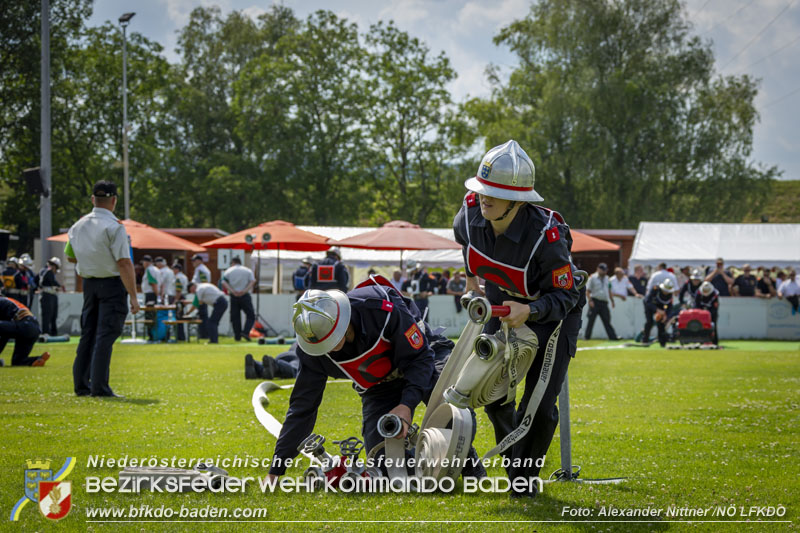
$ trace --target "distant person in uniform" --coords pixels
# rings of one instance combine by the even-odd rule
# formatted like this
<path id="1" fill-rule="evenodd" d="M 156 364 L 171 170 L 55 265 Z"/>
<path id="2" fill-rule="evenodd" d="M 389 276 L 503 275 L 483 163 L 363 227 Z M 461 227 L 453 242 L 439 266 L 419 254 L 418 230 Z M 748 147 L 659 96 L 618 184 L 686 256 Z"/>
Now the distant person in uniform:
<path id="1" fill-rule="evenodd" d="M 210 269 L 204 263 L 203 257 L 196 253 L 192 258 L 194 270 L 191 282 L 195 284 L 208 283 L 212 282 Z M 202 303 L 198 309 L 198 316 L 201 321 L 198 330 L 198 338 L 209 338 L 208 330 L 208 308 L 206 304 Z"/>
<path id="2" fill-rule="evenodd" d="M 126 292 L 132 314 L 138 313 L 139 305 L 136 296 L 136 287 L 134 270 L 130 255 L 130 244 L 124 225 L 113 214 L 117 201 L 117 187 L 112 181 L 100 180 L 93 187 L 92 202 L 95 206 L 91 213 L 83 217 L 70 228 L 65 253 L 70 262 L 77 263 L 76 271 L 83 279 L 83 306 L 81 320 L 81 335 L 73 368 L 74 391 L 79 396 L 117 396 L 109 386 L 109 368 L 114 341 L 120 336 L 128 310 L 126 303 Z"/>
<path id="3" fill-rule="evenodd" d="M 154 264 L 151 255 L 144 255 L 141 261 L 144 270 L 141 285 L 141 291 L 144 296 L 144 303 L 145 307 L 152 307 L 158 304 L 161 288 L 161 284 L 160 280 L 161 276 L 159 269 Z M 145 311 L 144 318 L 149 340 L 154 342 L 156 325 L 157 311 L 153 310 Z"/>
<path id="4" fill-rule="evenodd" d="M 636 265 L 634 268 L 634 274 L 628 277 L 635 291 L 639 297 L 644 297 L 647 292 L 647 286 L 648 278 L 642 265 Z"/>
<path id="5" fill-rule="evenodd" d="M 590 276 L 586 286 L 586 294 L 587 302 L 589 307 L 585 335 L 586 340 L 590 340 L 595 320 L 599 314 L 609 340 L 619 340 L 611 323 L 610 311 L 608 306 L 610 302 L 612 309 L 614 306 L 614 297 L 611 291 L 611 284 L 607 272 L 607 265 L 604 263 L 600 263 L 597 268 L 596 272 Z"/>
<path id="6" fill-rule="evenodd" d="M 790 303 L 792 315 L 796 315 L 799 311 L 798 311 L 800 304 L 800 286 L 797 281 L 795 270 L 790 270 L 788 277 L 781 285 L 778 291 L 778 299 L 785 299 Z"/>
<path id="7" fill-rule="evenodd" d="M 691 272 L 689 279 L 681 288 L 678 299 L 679 304 L 684 308 L 694 308 L 696 294 L 702 284 L 704 277 L 699 269 L 696 269 Z"/>
<path id="8" fill-rule="evenodd" d="M 720 296 L 731 296 L 730 288 L 734 281 L 734 279 L 729 271 L 724 268 L 724 262 L 722 258 L 718 258 L 716 261 L 716 266 L 713 270 L 709 267 L 705 281 L 710 281 L 718 291 Z"/>
<path id="9" fill-rule="evenodd" d="M 302 260 L 300 265 L 293 274 L 293 287 L 296 292 L 296 300 L 298 300 L 307 289 L 308 277 L 309 271 L 313 265 L 313 259 L 309 256 Z"/>
<path id="10" fill-rule="evenodd" d="M 201 305 L 208 305 L 212 306 L 212 312 L 207 321 L 207 327 L 209 343 L 215 344 L 218 343 L 218 334 L 219 324 L 224 313 L 228 307 L 228 303 L 222 291 L 214 285 L 210 283 L 199 283 L 201 284 L 190 283 L 188 290 L 189 293 L 195 295 L 186 313 L 190 313 L 193 307 L 198 308 L 198 312 Z"/>
<path id="11" fill-rule="evenodd" d="M 165 305 L 173 305 L 176 299 L 175 274 L 168 265 L 164 257 L 159 256 L 155 258 L 155 265 L 159 272 L 159 297 L 161 302 Z M 164 340 L 169 341 L 171 334 L 171 327 L 167 327 Z"/>
<path id="12" fill-rule="evenodd" d="M 3 295 L 10 296 L 17 296 L 15 292 L 15 279 L 14 279 L 18 269 L 18 258 L 12 256 L 7 260 L 1 275 L 2 277 L 2 285 L 0 289 Z"/>
<path id="13" fill-rule="evenodd" d="M 456 313 L 462 312 L 461 297 L 466 291 L 466 280 L 460 271 L 456 271 L 448 282 L 446 292 L 454 297 Z"/>
<path id="14" fill-rule="evenodd" d="M 429 301 L 429 297 L 432 295 L 435 288 L 433 279 L 428 274 L 424 266 L 419 262 L 409 261 L 407 268 L 407 278 L 402 287 L 402 293 L 413 300 L 423 317 L 427 320 L 427 312 Z"/>
<path id="15" fill-rule="evenodd" d="M 711 319 L 713 323 L 713 344 L 719 345 L 718 332 L 718 320 L 719 298 L 719 292 L 710 282 L 704 281 L 694 295 L 695 299 L 694 307 L 698 309 L 703 309 L 709 311 L 711 315 Z"/>
<path id="16" fill-rule="evenodd" d="M 40 334 L 39 324 L 29 309 L 20 302 L 14 299 L 0 296 L 0 353 L 2 353 L 9 339 L 15 340 L 11 366 L 43 366 L 50 356 L 47 352 L 38 357 L 29 356 Z"/>
<path id="17" fill-rule="evenodd" d="M 222 279 L 223 286 L 227 291 L 230 297 L 230 318 L 235 341 L 248 340 L 255 321 L 255 314 L 250 293 L 256 283 L 253 271 L 249 268 L 242 265 L 239 257 L 232 257 L 231 265 L 224 273 Z M 241 318 L 242 311 L 245 315 L 244 329 L 242 329 Z"/>
<path id="18" fill-rule="evenodd" d="M 47 263 L 45 267 L 40 273 L 39 278 L 40 305 L 42 320 L 41 328 L 43 333 L 49 335 L 53 336 L 57 335 L 57 329 L 56 325 L 58 312 L 58 298 L 57 293 L 59 289 L 63 290 L 55 275 L 61 267 L 61 260 L 57 257 L 52 257 Z"/>
<path id="19" fill-rule="evenodd" d="M 184 305 L 183 301 L 188 293 L 188 287 L 189 283 L 187 277 L 183 271 L 183 267 L 181 263 L 177 261 L 172 264 L 172 270 L 175 276 L 175 290 L 176 312 L 176 318 L 179 320 L 183 318 L 183 309 Z M 186 340 L 186 334 L 184 324 L 176 324 L 177 334 L 177 340 Z"/>
<path id="20" fill-rule="evenodd" d="M 337 289 L 343 292 L 347 292 L 349 283 L 349 273 L 346 266 L 341 261 L 341 254 L 338 247 L 333 247 L 326 251 L 326 258 L 312 266 L 308 274 L 308 281 L 307 285 L 309 289 L 326 290 L 333 289 Z"/>
<path id="21" fill-rule="evenodd" d="M 749 264 L 743 265 L 743 273 L 736 277 L 732 285 L 733 296 L 752 297 L 756 296 L 756 290 L 758 281 L 751 271 L 751 267 Z"/>
<path id="22" fill-rule="evenodd" d="M 657 286 L 653 287 L 645 298 L 644 302 L 646 313 L 646 322 L 642 342 L 646 344 L 650 343 L 649 336 L 653 325 L 655 324 L 657 328 L 659 342 L 662 347 L 666 346 L 667 341 L 666 326 L 673 313 L 672 304 L 675 286 L 671 279 L 666 278 Z"/>
<path id="23" fill-rule="evenodd" d="M 32 269 L 34 265 L 32 260 L 29 254 L 25 253 L 20 256 L 18 263 L 18 269 L 15 275 L 15 286 L 16 290 L 14 294 L 16 298 L 28 308 L 32 307 L 33 296 L 36 286 Z"/>

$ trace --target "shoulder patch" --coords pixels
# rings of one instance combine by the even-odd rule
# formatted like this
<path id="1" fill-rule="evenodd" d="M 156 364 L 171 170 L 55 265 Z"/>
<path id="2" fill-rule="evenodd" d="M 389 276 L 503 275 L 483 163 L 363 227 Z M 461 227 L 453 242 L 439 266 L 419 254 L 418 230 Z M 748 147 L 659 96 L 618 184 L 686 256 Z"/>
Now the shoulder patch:
<path id="1" fill-rule="evenodd" d="M 390 312 L 393 310 L 394 304 L 388 301 L 384 300 L 383 300 L 381 305 L 381 309 L 385 311 Z"/>
<path id="2" fill-rule="evenodd" d="M 568 264 L 552 271 L 552 281 L 553 287 L 563 289 L 571 289 L 573 286 L 573 280 L 571 266 Z"/>
<path id="3" fill-rule="evenodd" d="M 415 349 L 419 349 L 423 346 L 424 342 L 423 337 L 418 326 L 415 322 L 404 334 L 408 341 L 411 347 Z"/>
<path id="4" fill-rule="evenodd" d="M 553 226 L 553 227 L 547 230 L 546 231 L 547 242 L 552 243 L 558 241 L 560 237 L 559 231 L 557 226 Z"/>
<path id="5" fill-rule="evenodd" d="M 474 207 L 478 205 L 477 194 L 473 192 L 470 192 L 472 193 L 468 193 L 465 197 L 465 200 L 468 207 Z"/>

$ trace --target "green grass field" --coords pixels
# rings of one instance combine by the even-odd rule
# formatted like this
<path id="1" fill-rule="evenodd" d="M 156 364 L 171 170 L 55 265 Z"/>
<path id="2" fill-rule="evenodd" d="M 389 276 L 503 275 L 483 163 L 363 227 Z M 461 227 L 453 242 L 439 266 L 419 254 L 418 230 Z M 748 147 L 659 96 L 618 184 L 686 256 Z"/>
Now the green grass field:
<path id="1" fill-rule="evenodd" d="M 88 456 L 182 458 L 229 456 L 270 458 L 275 441 L 255 419 L 249 400 L 257 382 L 243 378 L 243 354 L 278 354 L 283 347 L 252 344 L 115 346 L 111 385 L 125 400 L 78 398 L 72 394 L 71 368 L 75 347 L 74 343 L 47 345 L 52 357 L 45 368 L 0 368 L 3 435 L 0 471 L 2 530 L 44 531 L 49 529 L 150 531 L 283 529 L 414 530 L 471 530 L 644 531 L 793 530 L 798 519 L 800 437 L 800 345 L 796 342 L 729 342 L 722 351 L 671 351 L 655 347 L 580 351 L 569 369 L 574 463 L 582 465 L 582 478 L 625 476 L 629 479 L 621 485 L 548 484 L 535 501 L 512 500 L 505 494 L 400 495 L 360 494 L 262 494 L 256 482 L 243 494 L 153 494 L 87 493 L 82 485 L 88 476 L 116 476 L 118 468 L 89 468 Z M 50 458 L 55 472 L 69 456 L 77 457 L 77 465 L 67 479 L 73 482 L 73 507 L 70 515 L 56 525 L 43 518 L 33 503 L 22 509 L 19 523 L 9 522 L 10 511 L 23 494 L 23 475 L 27 459 Z M 229 508 L 266 508 L 269 525 L 243 522 L 193 524 L 172 520 L 160 523 L 87 523 L 86 511 L 100 506 L 128 508 L 145 504 L 155 507 L 208 506 Z M 673 505 L 692 508 L 736 505 L 737 517 L 712 518 L 725 521 L 748 520 L 737 515 L 753 506 L 785 506 L 787 523 L 688 523 L 664 516 L 646 523 L 594 522 L 604 507 L 666 509 Z M 360 434 L 360 400 L 347 384 L 329 384 L 315 430 L 332 440 Z M 481 410 L 476 447 L 481 454 L 493 445 L 489 421 Z M 270 411 L 281 421 L 286 412 L 289 391 L 272 392 Z M 558 431 L 541 477 L 558 468 L 559 460 Z M 233 476 L 262 476 L 265 472 L 258 468 L 230 468 Z M 592 517 L 562 516 L 564 507 L 586 508 Z M 366 521 L 337 526 L 339 520 Z M 431 521 L 469 521 L 445 525 Z M 491 476 L 502 476 L 500 468 L 490 470 Z M 403 521 L 399 525 L 367 521 Z M 603 345 L 595 340 L 580 347 Z M 9 347 L 2 357 L 10 361 Z M 301 468 L 288 473 L 299 477 Z"/>

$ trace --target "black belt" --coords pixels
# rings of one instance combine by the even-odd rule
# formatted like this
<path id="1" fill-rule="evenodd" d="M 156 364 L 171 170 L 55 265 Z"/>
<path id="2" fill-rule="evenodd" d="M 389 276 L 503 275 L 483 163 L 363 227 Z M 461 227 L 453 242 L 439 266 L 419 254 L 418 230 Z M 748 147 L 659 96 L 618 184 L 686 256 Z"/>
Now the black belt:
<path id="1" fill-rule="evenodd" d="M 106 280 L 121 279 L 121 278 L 118 274 L 117 276 L 101 277 L 85 277 L 82 279 L 87 280 Z"/>

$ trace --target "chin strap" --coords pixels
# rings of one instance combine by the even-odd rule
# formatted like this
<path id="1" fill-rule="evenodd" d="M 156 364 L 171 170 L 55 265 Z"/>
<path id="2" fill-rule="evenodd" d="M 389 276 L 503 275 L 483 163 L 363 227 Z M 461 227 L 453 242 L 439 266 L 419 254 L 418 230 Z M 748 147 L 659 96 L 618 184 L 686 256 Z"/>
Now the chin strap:
<path id="1" fill-rule="evenodd" d="M 504 213 L 499 217 L 493 220 L 494 221 L 498 221 L 498 222 L 503 220 L 507 217 L 517 204 L 519 202 L 515 201 L 510 201 L 510 202 Z"/>

